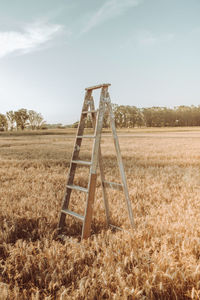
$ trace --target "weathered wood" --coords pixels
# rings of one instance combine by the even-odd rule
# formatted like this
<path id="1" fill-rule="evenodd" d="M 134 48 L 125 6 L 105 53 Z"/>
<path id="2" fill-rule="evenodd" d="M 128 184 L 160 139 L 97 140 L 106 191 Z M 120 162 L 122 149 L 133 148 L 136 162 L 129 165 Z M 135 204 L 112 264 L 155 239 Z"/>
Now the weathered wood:
<path id="1" fill-rule="evenodd" d="M 99 110 L 97 116 L 95 128 L 95 135 L 96 137 L 94 141 L 92 153 L 92 160 L 91 158 L 92 164 L 91 169 L 91 173 L 95 174 L 97 169 L 99 158 L 99 149 L 101 137 L 101 133 L 103 125 L 103 120 L 105 108 L 105 103 L 103 102 L 103 98 L 104 98 L 106 94 L 108 89 L 107 87 L 103 87 L 101 91 L 99 107 Z"/>
<path id="2" fill-rule="evenodd" d="M 106 219 L 107 226 L 109 226 L 110 220 L 109 205 L 108 201 L 108 197 L 107 193 L 106 188 L 103 183 L 105 180 L 105 176 L 103 167 L 103 163 L 101 150 L 101 146 L 100 144 L 99 151 L 99 162 L 100 174 L 101 184 L 103 196 L 104 205 L 105 209 Z M 96 115 L 94 114 L 92 114 L 92 124 L 95 131 L 96 121 Z M 91 109 L 94 109 L 94 102 L 92 97 L 91 105 Z"/>
<path id="3" fill-rule="evenodd" d="M 87 193 L 88 191 L 88 189 L 80 186 L 74 185 L 67 185 L 67 188 L 73 190 L 75 190 Z"/>
<path id="4" fill-rule="evenodd" d="M 105 176 L 103 167 L 103 163 L 101 151 L 101 147 L 100 146 L 99 153 L 99 164 L 100 172 L 101 184 L 103 196 L 104 205 L 105 209 L 106 219 L 107 226 L 109 225 L 110 221 L 110 214 L 109 209 L 108 196 L 106 186 L 104 184 L 105 180 Z"/>
<path id="5" fill-rule="evenodd" d="M 110 86 L 112 84 L 106 83 L 98 85 L 97 85 L 86 88 L 85 87 L 86 92 L 88 90 L 92 90 L 101 88 Z"/>
<path id="6" fill-rule="evenodd" d="M 82 111 L 82 114 L 97 113 L 99 111 L 97 110 L 92 110 L 88 111 Z"/>
<path id="7" fill-rule="evenodd" d="M 82 234 L 82 239 L 88 238 L 90 235 L 93 210 L 97 176 L 97 169 L 99 164 L 100 169 L 101 183 L 106 216 L 107 225 L 112 226 L 110 227 L 122 230 L 118 227 L 110 224 L 110 216 L 109 209 L 107 188 L 111 188 L 120 191 L 124 191 L 126 201 L 130 220 L 132 227 L 134 227 L 134 220 L 128 190 L 126 178 L 123 166 L 119 144 L 115 126 L 114 116 L 108 91 L 108 87 L 111 84 L 102 84 L 92 87 L 86 88 L 86 92 L 79 124 L 75 141 L 74 148 L 70 165 L 65 196 L 63 202 L 59 224 L 59 230 L 61 230 L 64 225 L 66 215 L 69 215 L 83 221 Z M 106 107 L 108 109 L 110 117 L 110 121 L 117 157 L 122 183 L 122 184 L 106 181 L 103 166 L 100 142 L 101 142 L 101 134 L 103 126 L 103 120 Z M 69 202 L 72 190 L 76 190 L 87 193 L 86 200 L 86 206 L 84 216 L 82 216 L 72 211 L 68 210 Z M 73 184 L 77 165 L 90 166 L 90 173 L 89 177 L 88 188 L 77 186 Z M 83 161 L 79 159 L 79 154 L 82 141 L 83 138 L 94 138 L 91 162 L 87 161 Z M 94 131 L 94 135 L 83 135 L 84 132 L 85 120 L 89 113 L 91 114 Z M 94 101 L 92 97 L 92 90 L 101 88 L 100 100 L 99 105 L 99 109 L 95 111 Z"/>
<path id="8" fill-rule="evenodd" d="M 94 199 L 95 195 L 96 183 L 97 174 L 90 174 L 89 184 L 89 188 L 85 211 L 84 220 L 82 231 L 82 235 L 81 239 L 86 239 L 90 236 L 91 224 L 93 211 Z"/>
<path id="9" fill-rule="evenodd" d="M 79 139 L 78 136 L 82 136 L 84 131 L 85 119 L 88 116 L 81 113 L 79 125 L 77 129 L 77 136 L 75 140 L 74 149 L 71 161 L 75 160 L 77 160 L 79 155 L 82 139 Z M 69 185 L 73 184 L 77 164 L 74 164 L 71 162 L 70 165 L 68 174 L 67 185 Z M 71 193 L 72 190 L 66 187 L 66 190 L 65 195 L 63 200 L 62 209 L 68 209 Z M 88 90 L 85 94 L 84 102 L 83 104 L 82 111 L 84 111 L 88 110 L 90 104 L 89 99 L 90 101 L 92 91 Z M 62 213 L 62 210 L 61 212 L 58 227 L 58 232 L 60 232 L 65 224 L 66 214 Z"/>
<path id="10" fill-rule="evenodd" d="M 84 135 L 82 136 L 77 136 L 77 139 L 88 138 L 95 138 L 95 136 L 93 135 Z"/>
<path id="11" fill-rule="evenodd" d="M 72 163 L 80 165 L 89 166 L 91 166 L 92 162 L 90 161 L 85 161 L 77 160 L 73 160 Z"/>
<path id="12" fill-rule="evenodd" d="M 85 218 L 82 231 L 82 239 L 88 238 L 90 234 L 91 223 L 92 217 L 93 208 L 96 185 L 97 170 L 99 154 L 100 143 L 102 127 L 103 127 L 103 119 L 105 107 L 105 105 L 103 101 L 103 96 L 104 98 L 106 91 L 107 93 L 107 88 L 102 87 L 100 98 L 99 108 L 96 121 L 95 130 L 95 135 L 96 137 L 93 144 L 92 155 L 92 160 L 91 158 L 92 164 L 90 170 L 90 177 L 88 187 L 88 193 L 86 207 L 85 214 Z M 93 100 L 91 97 L 90 104 L 90 106 Z"/>
<path id="13" fill-rule="evenodd" d="M 110 227 L 114 229 L 122 231 L 123 229 L 117 226 L 110 224 L 109 225 Z"/>

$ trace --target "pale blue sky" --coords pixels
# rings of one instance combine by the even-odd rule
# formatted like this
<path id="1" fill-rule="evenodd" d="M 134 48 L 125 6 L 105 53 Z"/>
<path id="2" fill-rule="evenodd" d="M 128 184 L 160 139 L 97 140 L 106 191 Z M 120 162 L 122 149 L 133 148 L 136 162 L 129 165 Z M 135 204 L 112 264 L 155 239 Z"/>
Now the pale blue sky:
<path id="1" fill-rule="evenodd" d="M 85 87 L 109 81 L 112 85 L 110 91 L 112 102 L 120 104 L 134 105 L 140 107 L 159 106 L 200 105 L 200 0 L 70 0 L 5 0 L 0 0 L 0 113 L 21 108 L 33 109 L 42 113 L 47 122 L 68 124 L 79 120 Z"/>

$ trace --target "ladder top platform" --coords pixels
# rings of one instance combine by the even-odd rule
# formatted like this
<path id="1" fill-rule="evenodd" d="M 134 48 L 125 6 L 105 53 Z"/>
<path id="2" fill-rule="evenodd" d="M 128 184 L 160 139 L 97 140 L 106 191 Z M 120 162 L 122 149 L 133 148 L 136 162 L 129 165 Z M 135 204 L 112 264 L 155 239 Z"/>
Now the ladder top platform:
<path id="1" fill-rule="evenodd" d="M 103 84 L 92 86 L 84 89 L 87 90 L 91 90 L 98 89 L 103 87 L 107 87 L 111 85 L 110 83 L 103 83 Z"/>

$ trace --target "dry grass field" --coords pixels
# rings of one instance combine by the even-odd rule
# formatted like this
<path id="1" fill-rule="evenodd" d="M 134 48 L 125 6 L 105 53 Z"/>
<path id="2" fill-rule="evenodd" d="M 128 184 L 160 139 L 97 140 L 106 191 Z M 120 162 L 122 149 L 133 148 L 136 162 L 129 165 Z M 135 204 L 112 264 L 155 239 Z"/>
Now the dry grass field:
<path id="1" fill-rule="evenodd" d="M 81 223 L 67 216 L 66 237 L 64 242 L 58 241 L 55 234 L 66 183 L 66 178 L 74 142 L 73 132 L 62 130 L 47 135 L 41 132 L 34 135 L 28 134 L 0 134 L 0 296 L 0 300 L 13 299 L 61 299 L 200 299 L 200 128 L 185 129 L 153 130 L 140 129 L 131 131 L 120 132 L 120 143 L 136 225 L 136 231 L 129 230 L 128 216 L 122 192 L 109 191 L 109 201 L 112 214 L 112 223 L 127 230 L 114 232 L 106 228 L 105 215 L 100 182 L 98 178 L 92 228 L 92 237 L 80 244 Z M 102 139 L 102 150 L 107 181 L 120 182 L 114 154 L 114 147 L 111 137 L 107 132 Z M 70 206 L 78 213 L 83 212 L 84 206 L 83 194 L 74 192 Z M 84 167 L 78 170 L 75 180 L 78 185 L 86 186 L 88 169 Z M 90 159 L 90 145 L 85 143 L 81 149 L 81 158 Z"/>

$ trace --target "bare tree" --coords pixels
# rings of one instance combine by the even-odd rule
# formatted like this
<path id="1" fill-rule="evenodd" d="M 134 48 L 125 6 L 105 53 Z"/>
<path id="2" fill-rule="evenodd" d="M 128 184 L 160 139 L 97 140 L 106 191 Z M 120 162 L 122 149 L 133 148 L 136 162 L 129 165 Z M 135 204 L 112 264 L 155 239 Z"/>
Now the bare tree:
<path id="1" fill-rule="evenodd" d="M 8 128 L 12 131 L 14 129 L 15 125 L 15 116 L 14 111 L 10 111 L 6 112 L 6 115 L 8 123 Z"/>
<path id="2" fill-rule="evenodd" d="M 0 131 L 2 131 L 7 130 L 8 126 L 8 124 L 6 116 L 4 114 L 0 114 Z"/>
<path id="3" fill-rule="evenodd" d="M 29 110 L 28 113 L 28 118 L 30 125 L 33 130 L 36 129 L 42 128 L 41 127 L 45 122 L 42 115 L 41 114 L 36 112 L 33 110 Z"/>

